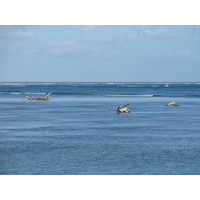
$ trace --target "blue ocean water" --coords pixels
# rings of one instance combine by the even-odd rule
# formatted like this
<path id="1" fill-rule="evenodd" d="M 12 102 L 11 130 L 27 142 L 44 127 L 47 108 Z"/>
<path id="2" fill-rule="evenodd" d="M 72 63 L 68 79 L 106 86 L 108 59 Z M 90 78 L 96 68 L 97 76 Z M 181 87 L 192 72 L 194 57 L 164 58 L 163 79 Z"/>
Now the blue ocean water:
<path id="1" fill-rule="evenodd" d="M 121 175 L 200 175 L 200 125 L 199 121 L 200 105 L 200 83 L 195 83 L 0 83 L 0 175 L 6 175 L 10 174 L 17 175 Z M 29 100 L 23 96 L 43 97 L 47 93 L 52 93 L 50 101 L 33 101 Z M 115 110 L 118 106 L 128 104 L 131 112 L 118 114 Z M 170 107 L 164 105 L 174 101 L 182 106 Z"/>

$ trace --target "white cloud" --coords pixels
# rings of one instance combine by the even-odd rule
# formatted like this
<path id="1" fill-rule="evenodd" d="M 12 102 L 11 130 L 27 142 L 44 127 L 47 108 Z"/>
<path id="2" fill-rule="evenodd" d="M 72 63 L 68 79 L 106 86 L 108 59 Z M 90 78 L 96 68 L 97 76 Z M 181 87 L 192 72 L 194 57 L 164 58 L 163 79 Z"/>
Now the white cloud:
<path id="1" fill-rule="evenodd" d="M 194 27 L 194 31 L 196 34 L 200 34 L 200 25 L 195 25 Z"/>
<path id="2" fill-rule="evenodd" d="M 74 55 L 79 54 L 88 50 L 89 49 L 86 45 L 78 43 L 71 41 L 66 41 L 60 42 L 56 41 L 52 41 L 47 44 L 45 49 L 46 53 L 54 55 Z"/>
<path id="3" fill-rule="evenodd" d="M 44 26 L 24 26 L 22 25 L 18 26 L 2 25 L 0 27 L 0 38 L 5 38 L 3 39 L 7 38 L 5 39 L 14 38 L 12 39 L 18 38 L 31 37 L 35 36 L 42 31 L 43 27 Z"/>
<path id="4" fill-rule="evenodd" d="M 186 26 L 128 26 L 118 26 L 120 25 L 114 26 L 95 26 L 89 25 L 83 27 L 83 37 L 78 39 L 80 41 L 68 41 L 56 42 L 57 41 L 52 42 L 47 45 L 46 52 L 55 55 L 88 55 L 96 57 L 109 58 L 113 58 L 121 56 L 126 57 L 132 57 L 140 55 L 150 54 L 152 56 L 153 52 L 157 53 L 156 48 L 161 50 L 166 53 L 167 52 L 162 50 L 166 46 L 162 46 L 165 40 L 170 38 L 171 39 L 178 40 L 189 34 L 187 30 L 189 28 Z M 168 43 L 168 47 L 171 51 L 174 46 Z M 160 41 L 156 43 L 154 39 L 160 39 Z M 178 51 L 174 54 L 181 55 Z M 187 54 L 189 57 L 189 53 L 185 53 L 185 57 Z M 151 52 L 147 52 L 149 48 Z M 144 39 L 149 39 L 145 41 Z M 161 53 L 162 55 L 165 53 Z"/>
<path id="5" fill-rule="evenodd" d="M 186 32 L 187 27 L 183 26 L 155 26 L 147 25 L 149 26 L 144 25 L 140 26 L 141 25 L 133 25 L 135 26 L 128 25 L 124 25 L 120 26 L 118 25 L 116 26 L 85 26 L 83 30 L 84 31 L 84 35 L 87 40 L 95 42 L 103 42 L 122 43 L 137 39 L 141 37 L 146 37 L 163 38 L 171 38 L 183 36 L 187 34 L 187 30 Z"/>
<path id="6" fill-rule="evenodd" d="M 171 40 L 165 42 L 167 38 L 173 39 L 174 44 L 184 38 L 184 36 L 191 34 L 188 30 L 188 26 L 134 26 L 127 25 L 107 26 L 90 26 L 83 26 L 82 33 L 80 33 L 82 27 L 74 29 L 70 38 L 68 34 L 70 30 L 67 26 L 59 27 L 59 31 L 56 32 L 57 28 L 52 26 L 47 30 L 43 32 L 44 26 L 0 26 L 0 52 L 10 52 L 31 54 L 34 53 L 44 53 L 57 56 L 82 56 L 106 58 L 114 58 L 118 57 L 125 58 L 143 57 L 148 55 L 152 57 L 155 53 L 158 57 L 168 52 L 166 51 L 173 52 L 177 56 L 192 56 L 189 50 L 183 52 L 181 48 L 177 50 L 172 44 Z M 191 28 L 189 29 L 193 29 L 193 34 L 199 32 L 199 26 Z M 67 32 L 63 32 L 64 29 Z M 79 37 L 76 37 L 78 33 Z"/>
<path id="7" fill-rule="evenodd" d="M 178 57 L 190 57 L 192 54 L 191 50 L 177 50 L 173 53 Z"/>
<path id="8" fill-rule="evenodd" d="M 138 32 L 138 36 L 140 36 L 144 37 L 144 36 L 156 38 L 161 38 L 165 39 L 170 38 L 174 38 L 183 36 L 187 34 L 187 27 L 185 26 L 163 26 L 149 25 L 147 26 L 137 26 Z"/>
<path id="9" fill-rule="evenodd" d="M 84 35 L 84 39 L 88 41 L 94 42 L 109 43 L 113 44 L 114 43 L 118 43 L 120 44 L 136 38 L 136 34 L 132 31 L 133 26 L 121 26 L 117 25 L 119 26 L 85 26 L 83 29 Z"/>
<path id="10" fill-rule="evenodd" d="M 94 57 L 109 58 L 113 58 L 120 55 L 120 50 L 117 48 L 112 47 L 114 46 L 107 45 L 103 43 L 101 43 L 95 44 L 87 41 L 86 43 L 85 41 L 75 42 L 71 41 L 59 42 L 54 41 L 47 44 L 46 49 L 47 50 L 45 50 L 47 54 L 63 56 L 65 55 L 68 56 L 72 55 L 81 56 L 86 55 L 84 56 Z"/>
<path id="11" fill-rule="evenodd" d="M 79 56 L 86 55 L 93 57 L 112 58 L 119 56 L 121 53 L 123 48 L 123 44 L 127 43 L 127 41 L 131 39 L 128 37 L 132 37 L 132 34 L 130 30 L 132 26 L 84 26 L 83 31 L 83 36 L 81 39 L 80 37 L 78 41 L 67 41 L 66 37 L 65 40 L 61 42 L 59 41 L 53 41 L 49 42 L 46 46 L 46 53 L 54 55 L 75 55 Z"/>
<path id="12" fill-rule="evenodd" d="M 41 51 L 41 45 L 39 41 L 38 42 L 38 37 L 42 32 L 44 27 L 42 26 L 11 26 L 1 25 L 0 28 L 0 53 L 5 53 L 9 54 L 12 53 L 17 54 L 21 53 L 26 54 L 31 54 L 38 51 Z"/>

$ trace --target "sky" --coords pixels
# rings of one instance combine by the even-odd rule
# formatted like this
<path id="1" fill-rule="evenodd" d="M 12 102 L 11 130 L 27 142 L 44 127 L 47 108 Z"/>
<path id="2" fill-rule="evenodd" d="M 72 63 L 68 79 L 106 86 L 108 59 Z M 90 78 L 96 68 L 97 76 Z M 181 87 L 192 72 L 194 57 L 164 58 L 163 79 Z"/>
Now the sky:
<path id="1" fill-rule="evenodd" d="M 200 26 L 196 25 L 0 25 L 0 82 L 199 82 L 200 66 Z"/>

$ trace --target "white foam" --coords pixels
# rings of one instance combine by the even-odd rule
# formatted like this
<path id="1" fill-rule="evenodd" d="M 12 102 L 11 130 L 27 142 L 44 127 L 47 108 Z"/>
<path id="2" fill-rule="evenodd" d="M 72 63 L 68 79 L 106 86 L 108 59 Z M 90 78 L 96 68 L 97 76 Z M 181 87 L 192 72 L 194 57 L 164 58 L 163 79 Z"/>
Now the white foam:
<path id="1" fill-rule="evenodd" d="M 129 97 L 129 96 L 142 97 L 152 97 L 155 95 L 133 95 L 129 94 L 131 95 L 127 94 L 125 95 L 121 94 L 123 95 L 117 94 L 115 94 L 111 95 L 113 94 L 109 94 L 104 96 L 124 96 Z"/>

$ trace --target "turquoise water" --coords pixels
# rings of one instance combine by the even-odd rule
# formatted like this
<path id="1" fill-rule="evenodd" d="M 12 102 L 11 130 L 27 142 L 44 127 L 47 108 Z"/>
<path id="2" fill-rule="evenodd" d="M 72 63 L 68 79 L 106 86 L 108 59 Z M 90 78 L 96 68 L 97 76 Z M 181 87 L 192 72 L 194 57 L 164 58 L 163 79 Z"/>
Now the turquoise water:
<path id="1" fill-rule="evenodd" d="M 45 174 L 78 175 L 91 175 L 163 175 L 200 174 L 200 125 L 199 120 L 200 106 L 200 84 L 196 83 L 0 83 L 0 105 L 1 109 L 0 118 L 0 174 Z M 51 101 L 29 101 L 24 96 L 44 97 L 46 93 L 51 93 Z M 131 113 L 118 114 L 115 110 L 118 106 L 129 103 Z M 169 107 L 164 105 L 172 101 L 182 105 L 177 107 Z"/>

